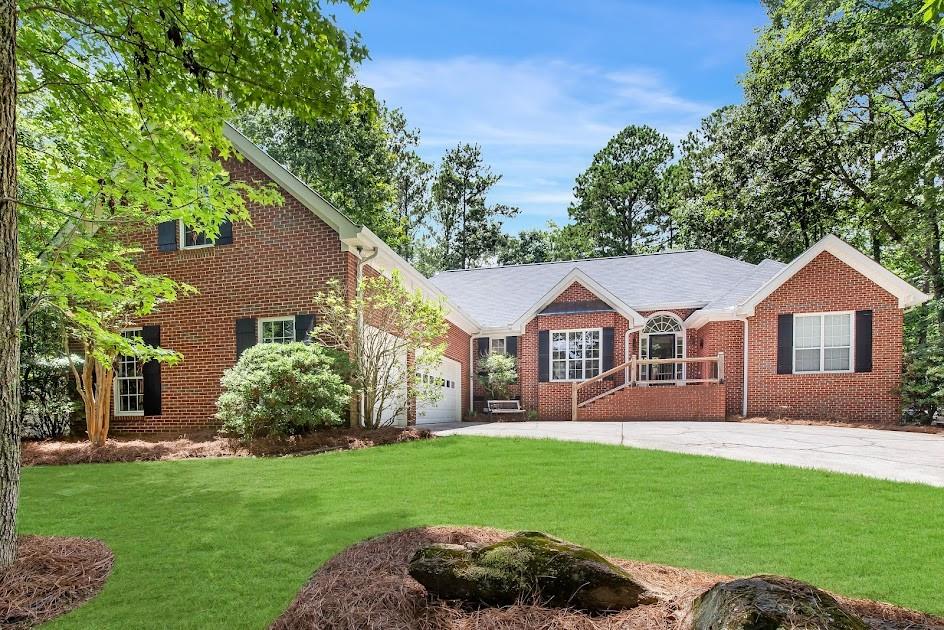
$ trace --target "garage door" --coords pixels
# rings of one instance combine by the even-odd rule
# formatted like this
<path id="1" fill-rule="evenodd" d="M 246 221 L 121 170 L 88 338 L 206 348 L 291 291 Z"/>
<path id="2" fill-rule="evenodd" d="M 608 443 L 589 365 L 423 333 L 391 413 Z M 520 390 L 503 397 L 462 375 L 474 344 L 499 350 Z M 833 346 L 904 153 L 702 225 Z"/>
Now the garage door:
<path id="1" fill-rule="evenodd" d="M 459 362 L 444 357 L 438 370 L 433 371 L 426 377 L 438 380 L 441 396 L 435 403 L 421 402 L 417 405 L 417 424 L 427 424 L 447 422 L 458 422 L 461 418 L 462 385 L 461 378 L 461 367 Z"/>

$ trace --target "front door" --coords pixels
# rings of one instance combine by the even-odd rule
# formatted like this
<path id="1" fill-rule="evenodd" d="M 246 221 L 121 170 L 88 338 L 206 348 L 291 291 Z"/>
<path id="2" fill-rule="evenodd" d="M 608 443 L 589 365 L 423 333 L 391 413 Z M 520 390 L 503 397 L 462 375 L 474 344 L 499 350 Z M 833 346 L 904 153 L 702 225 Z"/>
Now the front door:
<path id="1" fill-rule="evenodd" d="M 648 349 L 648 355 L 650 359 L 669 359 L 676 358 L 676 336 L 673 332 L 666 334 L 650 334 L 648 337 L 649 348 Z M 665 381 L 672 381 L 675 377 L 675 364 L 668 363 L 647 366 L 649 367 L 648 380 L 652 382 Z"/>

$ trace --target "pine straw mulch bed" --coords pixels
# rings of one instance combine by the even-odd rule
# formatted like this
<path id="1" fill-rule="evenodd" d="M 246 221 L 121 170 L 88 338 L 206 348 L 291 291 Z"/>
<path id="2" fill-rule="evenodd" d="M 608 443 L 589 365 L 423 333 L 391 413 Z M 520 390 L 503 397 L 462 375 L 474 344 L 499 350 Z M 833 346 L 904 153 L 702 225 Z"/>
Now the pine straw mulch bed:
<path id="1" fill-rule="evenodd" d="M 683 627 L 684 615 L 692 600 L 725 576 L 615 558 L 609 558 L 646 585 L 660 598 L 658 603 L 612 614 L 591 616 L 574 610 L 548 608 L 527 603 L 501 608 L 463 608 L 458 603 L 429 598 L 425 589 L 407 574 L 407 563 L 418 548 L 435 542 L 456 543 L 493 543 L 507 536 L 508 532 L 486 528 L 458 527 L 429 527 L 404 530 L 356 544 L 332 558 L 319 569 L 286 610 L 273 624 L 273 630 L 306 629 L 341 630 L 585 630 L 677 630 Z M 876 628 L 903 630 L 910 627 L 927 627 L 944 630 L 944 620 L 882 603 L 839 597 L 842 601 Z"/>
<path id="2" fill-rule="evenodd" d="M 25 441 L 22 445 L 22 466 L 169 460 L 196 458 L 296 455 L 306 455 L 338 450 L 358 449 L 387 444 L 431 438 L 432 434 L 427 429 L 386 427 L 372 430 L 356 429 L 327 429 L 288 438 L 265 438 L 254 440 L 248 447 L 233 439 L 222 436 L 120 436 L 108 439 L 105 445 L 95 448 L 87 441 Z"/>
<path id="3" fill-rule="evenodd" d="M 105 544 L 96 540 L 61 537 L 21 536 L 18 540 L 18 556 L 12 567 L 0 574 L 0 628 L 30 628 L 74 609 L 93 597 L 102 589 L 113 565 L 113 554 Z"/>
<path id="4" fill-rule="evenodd" d="M 814 426 L 823 426 L 849 428 L 872 429 L 877 430 L 944 435 L 944 426 L 940 426 L 909 424 L 894 424 L 867 422 L 851 422 L 835 420 L 816 420 L 782 417 L 750 417 L 746 418 L 738 418 L 735 422 L 761 424 L 780 424 Z"/>

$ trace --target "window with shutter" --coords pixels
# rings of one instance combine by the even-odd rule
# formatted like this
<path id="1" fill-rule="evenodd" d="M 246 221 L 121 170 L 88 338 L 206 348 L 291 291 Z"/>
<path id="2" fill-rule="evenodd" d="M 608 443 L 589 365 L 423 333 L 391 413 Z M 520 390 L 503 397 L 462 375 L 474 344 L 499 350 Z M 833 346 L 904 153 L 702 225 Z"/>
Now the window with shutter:
<path id="1" fill-rule="evenodd" d="M 114 412 L 116 416 L 139 416 L 144 414 L 144 379 L 141 361 L 136 356 L 122 355 L 117 358 L 114 375 Z M 141 336 L 142 328 L 130 328 L 122 331 L 121 335 L 129 339 Z"/>

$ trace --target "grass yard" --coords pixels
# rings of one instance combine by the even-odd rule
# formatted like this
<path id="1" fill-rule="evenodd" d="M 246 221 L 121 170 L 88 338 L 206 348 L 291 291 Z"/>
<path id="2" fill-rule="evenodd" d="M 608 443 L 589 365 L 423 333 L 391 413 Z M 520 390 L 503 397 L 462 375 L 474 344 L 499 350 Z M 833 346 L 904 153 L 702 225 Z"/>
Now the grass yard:
<path id="1" fill-rule="evenodd" d="M 541 529 L 613 555 L 731 574 L 770 572 L 793 576 L 848 595 L 885 600 L 940 615 L 944 613 L 940 576 L 944 574 L 944 489 L 773 466 L 593 444 L 462 437 L 298 458 L 207 460 L 30 468 L 23 473 L 20 528 L 25 533 L 102 538 L 116 553 L 115 570 L 100 597 L 51 625 L 84 628 L 182 627 L 264 627 L 282 611 L 318 565 L 353 542 L 388 531 L 425 524 L 485 525 L 508 529 Z"/>

